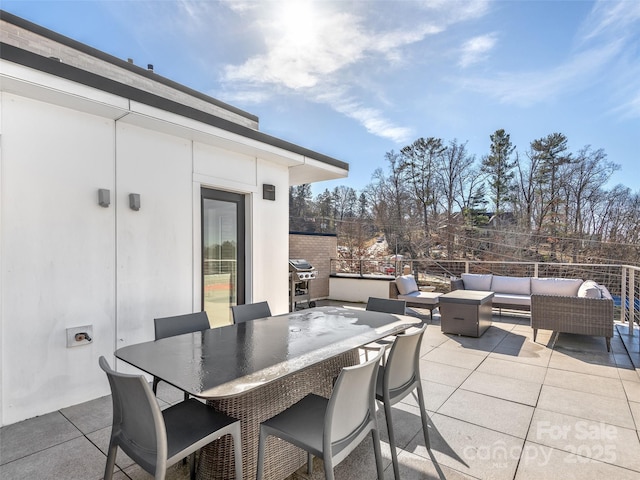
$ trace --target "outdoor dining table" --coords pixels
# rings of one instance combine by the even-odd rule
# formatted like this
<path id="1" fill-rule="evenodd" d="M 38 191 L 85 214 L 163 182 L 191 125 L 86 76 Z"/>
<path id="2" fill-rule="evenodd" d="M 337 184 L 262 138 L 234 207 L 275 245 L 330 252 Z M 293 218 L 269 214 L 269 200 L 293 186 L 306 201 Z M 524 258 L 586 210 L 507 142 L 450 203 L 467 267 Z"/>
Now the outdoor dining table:
<path id="1" fill-rule="evenodd" d="M 318 307 L 242 323 L 123 347 L 114 352 L 117 358 L 196 397 L 204 399 L 216 409 L 241 420 L 242 430 L 244 478 L 255 478 L 259 424 L 294 404 L 309 393 L 330 397 L 333 382 L 343 367 L 359 363 L 358 347 L 404 330 L 421 322 L 418 318 L 340 307 Z M 266 446 L 265 479 L 285 479 L 306 462 L 306 452 L 271 436 Z M 198 475 L 200 479 L 233 479 L 234 471 L 231 439 L 227 436 L 206 447 L 200 456 Z"/>

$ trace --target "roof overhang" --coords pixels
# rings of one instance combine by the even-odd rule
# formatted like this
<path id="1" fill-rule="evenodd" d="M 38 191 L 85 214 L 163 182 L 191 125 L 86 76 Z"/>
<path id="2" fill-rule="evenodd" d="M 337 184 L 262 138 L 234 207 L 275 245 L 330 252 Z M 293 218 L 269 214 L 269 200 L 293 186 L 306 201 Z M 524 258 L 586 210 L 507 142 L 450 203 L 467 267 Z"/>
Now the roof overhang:
<path id="1" fill-rule="evenodd" d="M 118 119 L 138 125 L 249 155 L 289 167 L 291 185 L 343 178 L 348 175 L 348 164 L 333 158 L 269 135 L 252 128 L 115 80 L 6 43 L 0 43 L 0 90 L 113 119 Z"/>

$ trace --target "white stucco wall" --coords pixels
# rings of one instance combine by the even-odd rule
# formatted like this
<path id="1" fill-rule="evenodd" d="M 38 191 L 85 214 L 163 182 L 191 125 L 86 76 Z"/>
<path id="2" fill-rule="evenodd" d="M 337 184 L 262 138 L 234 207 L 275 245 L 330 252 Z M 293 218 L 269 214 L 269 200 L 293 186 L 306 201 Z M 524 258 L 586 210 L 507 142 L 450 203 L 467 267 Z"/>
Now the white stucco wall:
<path id="1" fill-rule="evenodd" d="M 2 356 L 2 424 L 10 423 L 105 394 L 105 385 L 96 362 L 100 354 L 111 355 L 115 344 L 115 209 L 98 207 L 96 191 L 100 188 L 114 189 L 114 129 L 111 120 L 8 94 L 2 94 L 2 184 L 1 188 L 2 296 L 1 300 Z M 66 328 L 91 324 L 94 328 L 93 345 L 66 349 Z"/>
<path id="2" fill-rule="evenodd" d="M 153 339 L 153 318 L 200 309 L 200 186 L 205 186 L 247 195 L 247 301 L 268 300 L 275 314 L 288 311 L 288 166 L 215 145 L 217 138 L 199 135 L 197 142 L 180 127 L 173 136 L 171 121 L 162 129 L 149 128 L 164 119 L 147 120 L 133 114 L 110 118 L 4 92 L 0 112 L 2 118 L 1 197 L 2 305 L 0 312 L 1 372 L 1 417 L 3 426 L 110 393 L 106 379 L 96 361 L 103 354 L 113 363 L 113 351 L 121 346 Z M 66 348 L 66 328 L 92 324 L 94 343 L 85 346 Z M 99 207 L 96 193 L 101 187 L 111 190 L 111 207 Z M 277 201 L 262 200 L 262 182 L 276 185 Z M 141 210 L 129 209 L 128 194 L 141 194 Z"/>

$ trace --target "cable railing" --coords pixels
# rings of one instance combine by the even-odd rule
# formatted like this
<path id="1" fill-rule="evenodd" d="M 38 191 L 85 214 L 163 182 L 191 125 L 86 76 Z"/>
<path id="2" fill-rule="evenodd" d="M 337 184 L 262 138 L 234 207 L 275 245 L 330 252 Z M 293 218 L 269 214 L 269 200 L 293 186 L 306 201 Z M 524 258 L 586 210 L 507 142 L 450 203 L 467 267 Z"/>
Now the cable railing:
<path id="1" fill-rule="evenodd" d="M 547 262 L 520 262 L 461 260 L 441 260 L 431 259 L 409 260 L 367 259 L 341 259 L 330 259 L 331 275 L 368 278 L 390 279 L 402 273 L 412 273 L 416 279 L 418 284 L 435 286 L 437 292 L 449 292 L 451 277 L 459 277 L 463 273 L 479 273 L 509 276 L 519 276 L 563 278 L 580 278 L 584 280 L 593 280 L 607 288 L 613 297 L 616 311 L 616 318 L 629 325 L 629 334 L 634 335 L 634 324 L 640 323 L 640 267 L 628 265 L 610 264 L 555 263 Z"/>

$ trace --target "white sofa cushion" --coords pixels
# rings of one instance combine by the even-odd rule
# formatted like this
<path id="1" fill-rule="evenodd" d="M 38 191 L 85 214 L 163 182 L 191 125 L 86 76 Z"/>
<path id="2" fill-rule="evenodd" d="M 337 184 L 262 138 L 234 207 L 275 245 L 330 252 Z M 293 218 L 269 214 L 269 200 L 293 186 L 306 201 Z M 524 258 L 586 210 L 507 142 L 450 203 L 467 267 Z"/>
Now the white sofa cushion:
<path id="1" fill-rule="evenodd" d="M 491 283 L 493 275 L 491 274 L 475 274 L 463 273 L 461 277 L 463 281 L 465 290 L 491 291 Z"/>
<path id="2" fill-rule="evenodd" d="M 500 293 L 495 293 L 492 302 L 495 304 L 520 305 L 525 306 L 531 306 L 531 299 L 530 295 L 523 295 Z"/>
<path id="3" fill-rule="evenodd" d="M 531 278 L 531 294 L 537 294 L 559 296 L 577 296 L 579 287 L 583 284 L 583 279 L 546 278 Z"/>
<path id="4" fill-rule="evenodd" d="M 577 293 L 577 297 L 592 298 L 602 298 L 602 294 L 600 289 L 595 281 L 591 280 L 586 280 L 580 286 Z"/>
<path id="5" fill-rule="evenodd" d="M 412 303 L 418 303 L 427 305 L 434 306 L 438 304 L 438 298 L 440 295 L 439 293 L 429 292 L 415 291 L 405 295 L 402 294 L 398 295 L 398 299 L 406 301 Z"/>
<path id="6" fill-rule="evenodd" d="M 520 277 L 500 276 L 494 275 L 491 284 L 491 291 L 497 293 L 501 293 L 523 295 L 531 295 L 531 284 L 530 277 Z"/>
<path id="7" fill-rule="evenodd" d="M 396 278 L 396 283 L 398 290 L 399 294 L 406 295 L 419 290 L 415 279 L 412 275 L 404 275 Z"/>

